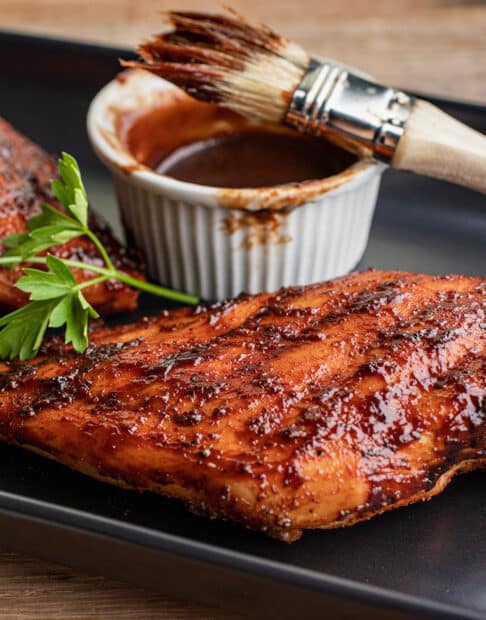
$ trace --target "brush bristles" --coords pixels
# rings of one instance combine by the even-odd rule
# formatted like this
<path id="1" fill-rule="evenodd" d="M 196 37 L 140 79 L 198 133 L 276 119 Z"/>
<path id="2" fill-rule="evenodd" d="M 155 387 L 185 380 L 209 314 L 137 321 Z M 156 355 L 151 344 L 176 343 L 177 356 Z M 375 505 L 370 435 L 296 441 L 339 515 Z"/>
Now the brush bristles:
<path id="1" fill-rule="evenodd" d="M 274 55 L 261 53 L 254 61 L 247 62 L 242 72 L 234 71 L 228 72 L 221 88 L 223 93 L 222 102 L 229 107 L 246 117 L 263 122 L 278 124 L 282 121 L 288 107 L 289 98 L 301 80 L 303 73 L 302 69 L 284 59 Z"/>
<path id="2" fill-rule="evenodd" d="M 121 62 L 125 66 L 143 68 L 176 84 L 197 99 L 219 103 L 251 119 L 272 123 L 280 123 L 285 115 L 290 97 L 302 78 L 310 60 L 306 52 L 298 45 L 281 37 L 265 26 L 253 26 L 232 11 L 232 17 L 190 12 L 169 12 L 166 17 L 172 27 L 171 31 L 156 36 L 139 47 L 140 61 Z"/>

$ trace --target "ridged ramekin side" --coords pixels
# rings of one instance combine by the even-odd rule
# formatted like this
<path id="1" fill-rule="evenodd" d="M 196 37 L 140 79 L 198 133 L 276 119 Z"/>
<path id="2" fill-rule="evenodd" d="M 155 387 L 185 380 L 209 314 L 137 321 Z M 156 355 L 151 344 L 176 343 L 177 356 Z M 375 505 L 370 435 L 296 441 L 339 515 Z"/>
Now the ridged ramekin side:
<path id="1" fill-rule="evenodd" d="M 150 277 L 171 287 L 199 295 L 204 299 L 220 299 L 234 296 L 243 291 L 252 293 L 275 290 L 282 286 L 307 284 L 343 275 L 358 263 L 366 247 L 382 171 L 378 170 L 376 174 L 346 191 L 330 192 L 285 213 L 277 211 L 271 214 L 252 214 L 222 207 L 216 208 L 183 200 L 174 199 L 133 183 L 124 175 L 115 175 L 115 187 L 128 240 L 145 251 Z"/>

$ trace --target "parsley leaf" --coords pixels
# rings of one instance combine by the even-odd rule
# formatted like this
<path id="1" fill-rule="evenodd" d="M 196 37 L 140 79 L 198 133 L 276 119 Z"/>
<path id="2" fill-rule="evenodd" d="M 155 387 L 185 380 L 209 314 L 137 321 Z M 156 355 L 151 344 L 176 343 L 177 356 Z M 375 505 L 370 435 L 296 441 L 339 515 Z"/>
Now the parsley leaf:
<path id="1" fill-rule="evenodd" d="M 3 317 L 0 321 L 0 357 L 11 359 L 18 356 L 22 359 L 28 359 L 37 353 L 47 327 L 59 327 L 66 325 L 65 341 L 72 344 L 76 351 L 83 352 L 87 346 L 88 318 L 98 318 L 98 314 L 86 300 L 70 269 L 65 265 L 62 259 L 49 255 L 46 259 L 48 271 L 29 268 L 24 269 L 25 275 L 18 280 L 17 287 L 24 292 L 30 293 L 30 304 Z"/>
<path id="2" fill-rule="evenodd" d="M 46 203 L 42 207 L 42 212 L 27 223 L 28 232 L 15 233 L 4 238 L 1 243 L 7 250 L 0 259 L 0 265 L 16 266 L 26 263 L 43 265 L 46 269 L 42 270 L 29 267 L 23 267 L 23 275 L 16 283 L 17 288 L 29 295 L 29 304 L 0 318 L 0 359 L 29 359 L 37 354 L 48 327 L 59 328 L 65 326 L 65 343 L 71 343 L 75 351 L 83 352 L 88 344 L 88 328 L 89 318 L 98 318 L 98 314 L 83 295 L 82 289 L 113 279 L 142 290 L 178 301 L 193 304 L 199 302 L 196 297 L 161 287 L 135 278 L 116 269 L 100 240 L 88 227 L 88 199 L 77 162 L 70 154 L 63 153 L 59 163 L 60 180 L 53 180 L 51 185 L 53 194 L 64 208 L 63 212 Z M 38 255 L 53 247 L 83 235 L 87 236 L 97 249 L 104 263 L 104 267 L 67 259 L 61 259 L 49 254 L 42 256 Z M 71 269 L 81 269 L 98 275 L 89 280 L 78 284 Z"/>
<path id="3" fill-rule="evenodd" d="M 51 182 L 53 194 L 65 208 L 67 213 L 62 212 L 47 204 L 42 205 L 42 213 L 29 221 L 27 226 L 31 233 L 15 233 L 4 238 L 2 242 L 8 250 L 4 255 L 8 257 L 18 257 L 17 264 L 23 262 L 55 245 L 64 243 L 79 236 L 86 235 L 93 236 L 88 227 L 88 200 L 76 159 L 64 152 L 59 162 L 59 169 L 62 181 L 56 179 Z"/>
<path id="4" fill-rule="evenodd" d="M 85 188 L 82 179 L 79 167 L 75 158 L 63 151 L 59 164 L 59 172 L 64 183 L 58 180 L 52 180 L 51 187 L 54 195 L 66 209 L 79 223 L 83 228 L 87 228 L 88 220 L 88 200 Z"/>
<path id="5" fill-rule="evenodd" d="M 57 302 L 51 299 L 42 301 L 33 302 L 0 318 L 0 357 L 3 359 L 13 359 L 18 357 L 22 360 L 29 359 L 38 352 L 46 331 L 52 311 Z"/>
<path id="6" fill-rule="evenodd" d="M 17 287 L 24 292 L 30 293 L 30 300 L 36 301 L 61 297 L 69 293 L 73 288 L 77 286 L 75 278 L 69 268 L 64 265 L 62 260 L 49 254 L 46 260 L 48 271 L 29 268 L 24 269 L 25 275 L 20 278 L 17 282 Z"/>
<path id="7" fill-rule="evenodd" d="M 50 227 L 61 226 L 64 228 L 71 230 L 85 230 L 78 221 L 48 204 L 44 204 L 42 207 L 42 214 L 32 218 L 26 223 L 30 231 L 36 231 L 45 227 Z"/>
<path id="8" fill-rule="evenodd" d="M 72 343 L 74 349 L 79 352 L 83 352 L 86 348 L 88 344 L 88 322 L 89 318 L 99 318 L 98 314 L 87 301 L 80 290 L 70 292 L 62 300 L 53 310 L 50 318 L 49 327 L 61 327 L 66 324 L 65 343 Z"/>
<path id="9" fill-rule="evenodd" d="M 17 257 L 18 262 L 28 261 L 28 259 L 56 245 L 67 242 L 69 240 L 83 235 L 84 231 L 59 225 L 55 225 L 43 227 L 35 230 L 30 233 L 21 233 L 9 236 L 4 239 L 3 244 L 9 249 L 3 256 L 10 257 Z"/>

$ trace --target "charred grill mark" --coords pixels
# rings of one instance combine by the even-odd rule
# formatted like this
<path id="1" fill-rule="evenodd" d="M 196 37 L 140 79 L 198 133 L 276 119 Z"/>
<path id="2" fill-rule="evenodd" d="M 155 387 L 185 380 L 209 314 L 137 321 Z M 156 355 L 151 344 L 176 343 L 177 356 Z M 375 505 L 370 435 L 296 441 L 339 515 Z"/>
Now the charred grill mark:
<path id="1" fill-rule="evenodd" d="M 214 336 L 208 343 L 187 348 L 183 346 L 180 351 L 164 356 L 157 364 L 146 367 L 138 381 L 141 387 L 163 379 L 171 393 L 176 393 L 182 398 L 187 398 L 201 406 L 234 386 L 223 377 L 212 379 L 198 373 L 188 378 L 186 371 L 191 368 L 204 374 L 204 368 L 226 350 L 251 343 L 250 351 L 264 351 L 267 359 L 275 359 L 286 354 L 293 348 L 299 348 L 305 342 L 319 341 L 326 323 L 334 323 L 349 317 L 349 313 L 366 312 L 375 305 L 384 306 L 382 299 L 391 300 L 396 292 L 395 286 L 389 283 L 374 293 L 370 291 L 344 299 L 341 311 L 318 317 L 318 308 L 294 308 L 284 305 L 301 296 L 303 290 L 298 288 L 276 294 L 267 304 L 248 317 L 243 323 L 223 334 Z M 282 395 L 283 387 L 280 378 L 269 375 L 262 364 L 248 364 L 245 360 L 250 354 L 245 352 L 234 361 L 242 379 L 238 397 L 244 399 L 254 398 L 256 394 Z M 261 324 L 263 320 L 270 320 L 274 317 L 288 320 L 284 325 Z M 257 429 L 268 428 L 268 424 L 255 421 L 250 427 Z M 286 398 L 290 401 L 300 395 L 287 393 Z M 286 409 L 280 397 L 278 404 L 278 410 Z M 130 406 L 136 408 L 138 402 L 134 401 Z"/>
<path id="2" fill-rule="evenodd" d="M 370 496 L 367 502 L 360 507 L 360 514 L 366 514 L 375 512 L 390 504 L 424 490 L 431 490 L 436 484 L 441 476 L 466 458 L 480 460 L 485 458 L 486 450 L 484 443 L 486 428 L 486 359 L 484 355 L 477 358 L 468 353 L 457 361 L 456 365 L 438 378 L 433 376 L 426 391 L 428 398 L 438 399 L 448 405 L 449 412 L 438 427 L 435 418 L 420 417 L 420 396 L 424 396 L 417 389 L 410 400 L 402 402 L 403 411 L 411 413 L 410 435 L 390 444 L 383 440 L 384 446 L 393 448 L 394 453 L 402 448 L 404 444 L 421 439 L 422 433 L 430 431 L 437 437 L 433 467 L 427 467 L 425 461 L 422 470 L 412 469 L 406 457 L 372 451 L 364 452 L 362 465 L 370 483 Z M 417 399 L 413 416 L 413 399 Z M 407 425 L 402 423 L 400 430 L 406 429 Z M 376 439 L 375 429 L 372 436 Z"/>
<path id="3" fill-rule="evenodd" d="M 264 350 L 268 359 L 286 355 L 290 342 L 297 348 L 307 341 L 318 339 L 318 335 L 329 320 L 334 323 L 356 312 L 368 312 L 370 308 L 383 308 L 395 295 L 399 287 L 398 282 L 385 282 L 376 291 L 366 291 L 345 299 L 341 310 L 333 313 L 330 319 L 328 313 L 315 319 L 318 308 L 292 308 L 276 304 L 276 299 L 281 304 L 283 298 L 288 303 L 302 294 L 302 289 L 295 289 L 292 293 L 278 294 L 254 314 L 247 318 L 243 324 L 221 336 L 217 336 L 207 344 L 197 346 L 167 355 L 156 364 L 141 370 L 140 378 L 135 379 L 140 386 L 146 386 L 163 378 L 168 391 L 190 401 L 196 406 L 202 406 L 233 389 L 233 384 L 226 381 L 224 377 L 217 379 L 198 374 L 188 377 L 186 371 L 192 367 L 197 373 L 199 365 L 204 367 L 216 359 L 221 341 L 229 349 L 233 338 L 237 344 L 245 343 L 246 335 L 252 338 L 252 351 Z M 254 365 L 245 362 L 245 357 L 241 356 L 238 367 L 241 380 L 237 395 L 242 401 L 254 400 L 258 395 L 275 396 L 276 400 L 272 406 L 267 407 L 249 423 L 249 429 L 261 436 L 270 432 L 279 423 L 279 412 L 285 411 L 297 399 L 305 397 L 305 390 L 300 393 L 285 392 L 280 377 L 273 377 L 266 372 L 263 364 Z M 136 411 L 140 406 L 140 398 L 123 398 L 123 391 L 117 394 L 116 408 L 124 407 Z M 291 319 L 290 326 L 259 325 L 262 320 L 267 320 L 274 317 Z M 96 410 L 105 410 L 116 405 L 109 394 L 98 402 Z M 310 319 L 312 327 L 303 327 Z M 303 325 L 300 332 L 298 325 L 298 319 Z M 186 415 L 175 410 L 174 415 Z M 284 341 L 281 349 L 279 340 Z"/>
<path id="4" fill-rule="evenodd" d="M 60 367 L 67 366 L 67 370 L 63 374 L 45 379 L 36 377 L 40 369 L 48 364 L 53 363 L 53 359 L 45 359 L 35 365 L 16 363 L 12 371 L 3 373 L 1 391 L 5 392 L 23 390 L 21 400 L 14 399 L 10 406 L 9 415 L 10 421 L 14 421 L 18 412 L 29 410 L 29 416 L 33 416 L 48 408 L 60 409 L 64 406 L 72 403 L 77 400 L 82 401 L 92 400 L 91 386 L 94 381 L 86 376 L 94 369 L 101 370 L 103 364 L 117 355 L 124 349 L 136 346 L 140 341 L 136 339 L 127 343 L 115 343 L 88 348 L 83 355 L 72 352 L 66 355 L 65 361 L 61 361 Z"/>
<path id="5" fill-rule="evenodd" d="M 198 389 L 180 380 L 171 381 L 168 389 L 173 392 L 179 393 L 181 397 L 186 397 L 201 406 L 212 400 L 229 386 L 195 376 L 191 376 L 191 381 L 198 380 Z M 243 399 L 248 398 L 253 386 L 258 388 L 261 393 L 268 396 L 272 394 L 281 396 L 283 391 L 282 383 L 269 377 L 261 364 L 259 367 L 243 365 L 239 368 L 242 375 L 249 374 L 247 388 L 242 387 L 238 393 L 238 397 Z M 291 407 L 298 393 L 291 394 L 287 393 L 285 399 L 279 398 L 277 405 L 272 407 L 265 407 L 260 414 L 251 419 L 249 423 L 249 430 L 261 436 L 269 435 L 274 427 L 278 427 L 281 412 Z M 355 299 L 351 300 L 347 307 L 352 312 L 367 312 L 370 308 L 381 308 L 395 297 L 397 283 L 389 282 L 380 286 L 377 292 L 367 291 Z M 257 314 L 258 319 L 271 316 L 299 318 L 315 315 L 314 309 L 304 308 L 290 309 L 286 312 L 281 306 L 271 306 L 271 312 L 268 306 L 263 306 Z M 179 359 L 179 365 L 183 361 L 185 366 L 210 361 L 203 357 L 204 352 L 196 349 L 189 353 L 185 352 L 175 357 Z M 357 371 L 362 374 L 376 371 L 377 362 L 376 361 L 362 367 Z M 263 329 L 264 337 L 277 331 L 275 327 L 269 326 Z M 174 361 L 162 360 L 160 366 L 166 369 L 174 365 Z M 295 328 L 294 336 L 289 339 L 299 343 L 300 332 Z M 370 403 L 370 410 L 378 408 L 380 396 L 376 396 L 376 404 Z M 403 433 L 402 441 L 411 440 L 409 434 Z M 288 433 L 287 437 L 297 438 L 300 434 Z M 347 316 L 348 312 L 344 309 L 341 316 Z M 339 319 L 336 314 L 332 318 L 333 322 Z M 305 391 L 299 396 L 305 400 Z M 250 323 L 255 320 L 255 316 L 249 318 Z M 397 340 L 398 334 L 395 334 L 392 339 Z M 316 327 L 322 324 L 317 321 Z M 258 377 L 251 380 L 252 375 Z M 328 319 L 327 314 L 322 320 Z M 401 333 L 404 338 L 408 335 Z M 215 358 L 214 352 L 210 357 Z M 416 431 L 414 437 L 420 432 Z M 415 333 L 412 338 L 417 338 Z"/>
<path id="6" fill-rule="evenodd" d="M 155 364 L 150 366 L 146 369 L 144 379 L 148 381 L 156 381 L 161 377 L 166 381 L 172 372 L 180 369 L 195 368 L 203 362 L 211 360 L 211 343 L 207 344 L 199 344 L 191 348 L 174 353 L 170 353 Z"/>
<path id="7" fill-rule="evenodd" d="M 176 415 L 174 419 L 176 424 L 180 426 L 194 426 L 198 424 L 202 421 L 203 417 L 202 413 L 196 410 L 192 410 L 185 413 L 181 413 Z"/>
<path id="8" fill-rule="evenodd" d="M 345 436 L 349 440 L 362 446 L 362 450 L 367 457 L 373 456 L 373 468 L 383 468 L 384 464 L 404 467 L 407 461 L 393 456 L 403 446 L 421 438 L 422 432 L 429 426 L 429 420 L 420 417 L 420 411 L 415 411 L 412 403 L 423 388 L 430 390 L 430 385 L 436 381 L 438 367 L 429 369 L 427 384 L 412 373 L 408 385 L 404 381 L 403 365 L 396 360 L 373 359 L 359 367 L 342 387 L 322 390 L 311 390 L 299 401 L 298 408 L 304 410 L 300 420 L 283 432 L 285 439 L 293 440 L 295 457 L 307 453 L 318 454 L 328 441 Z M 406 332 L 400 340 L 399 333 L 393 333 L 389 341 L 394 342 L 392 353 L 396 357 L 405 353 L 420 343 L 430 359 L 445 345 L 463 336 L 473 327 L 477 328 L 481 315 L 480 311 L 473 325 L 463 325 L 463 316 L 459 314 L 457 320 L 461 328 L 447 329 L 440 332 L 433 330 L 421 330 L 410 337 Z M 375 391 L 363 401 L 353 404 L 353 394 L 359 390 L 359 380 L 370 376 L 379 376 L 384 385 L 383 389 Z M 264 410 L 261 417 L 251 423 L 258 434 L 268 435 L 273 431 L 271 421 Z M 278 445 L 282 439 L 275 435 L 266 438 L 266 445 Z M 377 451 L 372 447 L 366 450 L 367 444 L 373 446 L 379 436 L 385 448 Z M 443 316 L 444 307 L 439 304 L 435 306 L 436 315 Z M 369 415 L 358 423 L 364 409 Z M 400 370 L 402 379 L 398 382 L 396 376 Z M 480 406 L 484 408 L 484 400 L 477 399 Z M 461 388 L 456 385 L 455 392 L 461 394 Z M 474 416 L 478 419 L 476 406 Z M 401 344 L 401 350 L 396 343 Z"/>
<path id="9" fill-rule="evenodd" d="M 41 363 L 36 365 L 12 363 L 12 370 L 5 371 L 0 373 L 0 392 L 4 392 L 9 390 L 13 390 L 23 386 L 26 381 L 34 378 Z"/>
<path id="10" fill-rule="evenodd" d="M 48 356 L 29 363 L 9 366 L 0 377 L 0 433 L 13 441 L 44 448 L 59 458 L 67 455 L 116 480 L 181 496 L 204 512 L 234 518 L 265 531 L 295 531 L 301 527 L 347 524 L 391 506 L 426 496 L 443 474 L 462 461 L 486 458 L 485 435 L 486 368 L 485 287 L 475 279 L 368 273 L 357 274 L 334 282 L 217 304 L 185 313 L 172 313 L 119 330 L 127 344 L 110 343 L 110 330 L 96 330 L 91 337 L 97 344 L 85 359 L 58 347 L 59 366 L 52 347 Z"/>

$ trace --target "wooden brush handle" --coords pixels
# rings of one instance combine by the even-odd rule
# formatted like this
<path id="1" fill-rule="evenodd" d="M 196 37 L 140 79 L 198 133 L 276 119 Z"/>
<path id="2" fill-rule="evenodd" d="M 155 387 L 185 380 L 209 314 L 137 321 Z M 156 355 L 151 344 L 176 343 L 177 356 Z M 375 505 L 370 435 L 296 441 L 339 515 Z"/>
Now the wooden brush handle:
<path id="1" fill-rule="evenodd" d="M 417 100 L 413 108 L 404 133 L 399 142 L 392 163 L 393 167 L 441 179 L 470 188 L 479 192 L 486 193 L 486 136 L 466 126 L 424 100 Z"/>

